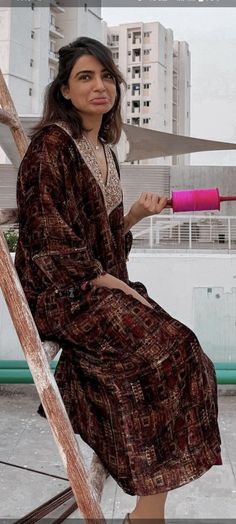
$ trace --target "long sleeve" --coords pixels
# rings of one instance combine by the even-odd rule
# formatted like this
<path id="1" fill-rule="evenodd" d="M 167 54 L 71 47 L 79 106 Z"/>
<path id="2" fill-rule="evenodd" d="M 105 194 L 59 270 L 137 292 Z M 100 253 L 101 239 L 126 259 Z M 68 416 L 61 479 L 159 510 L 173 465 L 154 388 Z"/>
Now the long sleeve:
<path id="1" fill-rule="evenodd" d="M 95 278 L 104 272 L 101 262 L 93 257 L 92 250 L 87 239 L 83 217 L 82 205 L 75 206 L 72 196 L 71 181 L 79 176 L 79 166 L 76 167 L 74 147 L 58 147 L 54 140 L 48 135 L 46 140 L 41 143 L 39 148 L 32 146 L 22 163 L 20 168 L 17 187 L 17 198 L 19 210 L 20 226 L 20 232 L 24 237 L 24 242 L 33 261 L 48 280 L 59 289 L 85 282 Z M 75 214 L 76 216 L 76 231 L 74 225 Z"/>
<path id="2" fill-rule="evenodd" d="M 126 260 L 128 260 L 129 254 L 131 250 L 133 242 L 133 236 L 131 231 L 128 231 L 125 235 L 125 252 Z M 113 150 L 111 150 L 113 155 L 114 160 L 116 165 L 116 168 L 120 179 L 120 170 L 118 161 L 116 155 Z"/>

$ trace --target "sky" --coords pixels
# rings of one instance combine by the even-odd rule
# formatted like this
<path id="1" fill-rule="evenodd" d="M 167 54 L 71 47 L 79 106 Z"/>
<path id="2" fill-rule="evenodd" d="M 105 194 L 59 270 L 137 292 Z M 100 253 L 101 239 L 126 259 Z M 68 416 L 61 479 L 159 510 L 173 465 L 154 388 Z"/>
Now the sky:
<path id="1" fill-rule="evenodd" d="M 190 47 L 191 59 L 191 136 L 236 143 L 236 8 L 162 8 L 158 7 L 120 8 L 102 8 L 102 18 L 110 25 L 117 25 L 122 23 L 158 21 L 167 28 L 172 28 L 174 35 L 174 39 L 187 41 Z M 191 163 L 201 165 L 236 165 L 236 151 L 228 151 L 224 152 L 213 152 L 195 153 L 191 155 Z"/>

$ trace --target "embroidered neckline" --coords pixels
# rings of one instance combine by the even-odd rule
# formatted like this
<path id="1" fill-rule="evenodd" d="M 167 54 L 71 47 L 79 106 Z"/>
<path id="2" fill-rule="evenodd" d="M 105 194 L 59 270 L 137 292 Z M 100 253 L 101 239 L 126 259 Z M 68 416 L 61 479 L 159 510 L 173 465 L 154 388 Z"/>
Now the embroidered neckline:
<path id="1" fill-rule="evenodd" d="M 62 128 L 72 139 L 79 151 L 85 163 L 94 177 L 100 188 L 103 195 L 105 205 L 108 215 L 123 201 L 123 194 L 117 170 L 111 150 L 109 145 L 103 142 L 103 145 L 107 163 L 107 178 L 105 183 L 97 160 L 87 139 L 83 136 L 79 139 L 74 139 L 68 124 L 62 121 L 58 121 L 53 123 Z"/>

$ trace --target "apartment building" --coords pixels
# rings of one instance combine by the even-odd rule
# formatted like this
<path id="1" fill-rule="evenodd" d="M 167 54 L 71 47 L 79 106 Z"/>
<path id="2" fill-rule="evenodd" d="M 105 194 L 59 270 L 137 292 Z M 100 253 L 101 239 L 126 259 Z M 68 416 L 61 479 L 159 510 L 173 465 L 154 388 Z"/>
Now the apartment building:
<path id="1" fill-rule="evenodd" d="M 58 49 L 80 36 L 90 36 L 103 42 L 103 25 L 101 21 L 101 7 L 88 7 L 84 1 L 84 7 L 62 7 L 54 0 L 50 0 L 49 7 L 35 7 L 32 1 L 30 7 L 0 7 L 0 67 L 4 76 L 17 110 L 19 114 L 38 114 L 42 113 L 43 96 L 46 85 L 54 79 L 58 66 Z M 6 157 L 0 149 L 0 162 L 5 163 Z"/>
<path id="2" fill-rule="evenodd" d="M 133 23 L 110 27 L 108 29 L 107 42 L 112 51 L 114 60 L 122 72 L 127 82 L 127 90 L 124 94 L 123 103 L 123 118 L 126 123 L 169 133 L 175 133 L 189 136 L 190 130 L 190 54 L 187 42 L 174 42 L 173 30 L 164 28 L 158 21 L 151 23 Z M 158 164 L 187 163 L 187 156 L 181 157 L 144 160 L 138 162 L 142 164 Z M 120 157 L 124 157 L 127 144 L 124 138 L 120 151 Z"/>
<path id="3" fill-rule="evenodd" d="M 40 113 L 42 108 L 42 96 L 44 88 L 56 75 L 58 63 L 58 57 L 57 52 L 59 48 L 81 35 L 91 36 L 102 41 L 101 8 L 95 7 L 88 9 L 86 3 L 80 8 L 66 8 L 60 7 L 55 0 L 50 0 L 50 7 L 35 7 L 32 2 L 31 7 L 21 8 L 16 7 L 8 8 L 0 8 L 0 65 L 18 112 L 26 114 Z"/>

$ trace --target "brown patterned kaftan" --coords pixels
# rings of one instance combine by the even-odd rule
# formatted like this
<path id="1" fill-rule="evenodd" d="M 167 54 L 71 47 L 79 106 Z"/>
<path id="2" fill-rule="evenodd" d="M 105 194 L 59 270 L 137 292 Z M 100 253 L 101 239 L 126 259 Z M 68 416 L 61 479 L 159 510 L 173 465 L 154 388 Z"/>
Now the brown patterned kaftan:
<path id="1" fill-rule="evenodd" d="M 191 330 L 173 318 L 148 296 L 145 286 L 138 282 L 129 282 L 125 258 L 132 244 L 132 233 L 124 234 L 123 206 L 117 162 L 109 146 L 105 145 L 109 174 L 105 186 L 97 164 L 85 139 L 75 141 L 67 128 L 60 123 L 46 126 L 34 137 L 21 164 L 18 177 L 17 194 L 20 218 L 20 236 L 16 254 L 15 264 L 42 339 L 48 338 L 60 342 L 63 350 L 57 369 L 56 378 L 74 430 L 95 450 L 107 469 L 124 491 L 130 494 L 148 495 L 173 489 L 199 477 L 213 465 L 221 464 L 220 438 L 217 420 L 217 393 L 215 371 L 211 361 L 202 350 L 196 337 Z M 127 283 L 145 297 L 152 305 L 153 310 L 119 289 L 94 288 L 89 282 L 104 271 L 110 273 Z"/>

